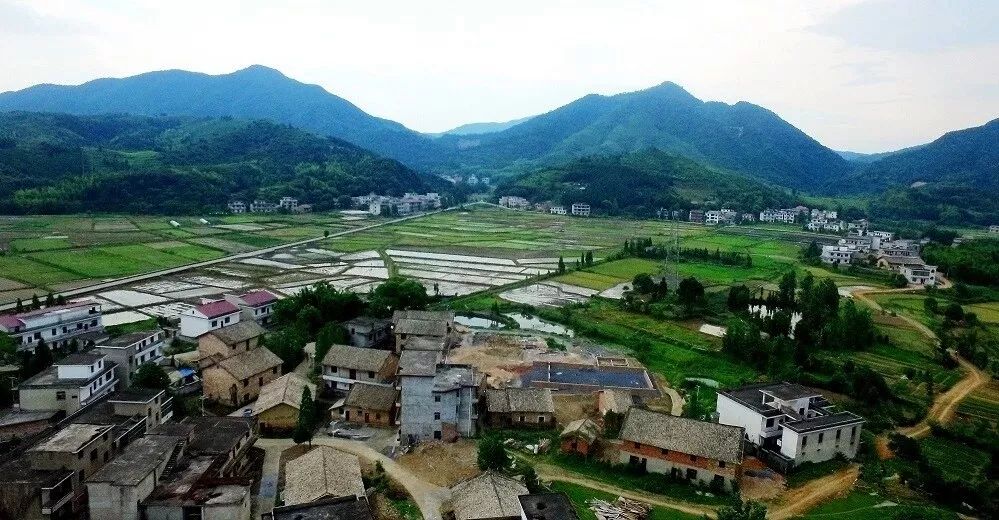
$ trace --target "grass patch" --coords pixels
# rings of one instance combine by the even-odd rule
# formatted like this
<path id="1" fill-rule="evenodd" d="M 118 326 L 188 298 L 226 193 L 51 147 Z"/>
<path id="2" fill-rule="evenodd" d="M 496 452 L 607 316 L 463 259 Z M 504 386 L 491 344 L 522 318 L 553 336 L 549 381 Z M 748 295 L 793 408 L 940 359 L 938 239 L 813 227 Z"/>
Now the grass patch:
<path id="1" fill-rule="evenodd" d="M 30 285 L 46 286 L 79 279 L 84 276 L 52 266 L 37 262 L 25 257 L 7 255 L 0 257 L 0 272 L 6 278 L 14 279 Z"/>
<path id="2" fill-rule="evenodd" d="M 791 473 L 786 478 L 787 486 L 790 488 L 798 487 L 810 481 L 836 472 L 850 465 L 848 461 L 840 459 L 833 459 L 818 463 L 807 462 L 795 467 Z"/>
<path id="3" fill-rule="evenodd" d="M 596 520 L 596 515 L 589 508 L 587 501 L 592 498 L 602 499 L 611 503 L 618 498 L 616 495 L 588 487 L 566 482 L 554 481 L 550 486 L 552 491 L 564 493 L 572 503 L 580 520 Z M 651 509 L 649 519 L 654 520 L 699 520 L 701 517 L 662 507 L 656 506 Z"/>
<path id="4" fill-rule="evenodd" d="M 937 437 L 929 437 L 921 441 L 921 447 L 931 466 L 938 468 L 947 479 L 971 481 L 981 476 L 988 462 L 988 455 L 985 451 L 950 440 Z"/>
<path id="5" fill-rule="evenodd" d="M 918 514 L 929 515 L 922 518 L 957 519 L 956 515 L 952 512 L 927 503 L 908 501 L 900 501 L 895 497 L 885 497 L 866 488 L 858 488 L 844 496 L 819 505 L 800 518 L 808 519 L 893 520 L 905 520 Z M 889 501 L 897 505 L 888 505 Z"/>

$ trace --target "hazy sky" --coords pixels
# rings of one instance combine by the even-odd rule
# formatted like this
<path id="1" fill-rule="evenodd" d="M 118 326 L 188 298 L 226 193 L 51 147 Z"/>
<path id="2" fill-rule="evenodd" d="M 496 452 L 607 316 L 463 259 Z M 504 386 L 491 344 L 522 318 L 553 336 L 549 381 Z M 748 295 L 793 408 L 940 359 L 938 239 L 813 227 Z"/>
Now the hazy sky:
<path id="1" fill-rule="evenodd" d="M 743 100 L 766 106 L 831 148 L 871 152 L 924 143 L 949 130 L 979 125 L 999 115 L 999 0 L 861 0 L 628 1 L 624 0 L 386 1 L 163 1 L 0 0 L 0 92 L 42 83 L 76 84 L 98 77 L 118 77 L 171 67 L 220 74 L 258 63 L 277 68 L 295 79 L 319 84 L 377 116 L 393 119 L 419 131 L 439 131 L 468 122 L 509 120 L 550 110 L 588 93 L 613 94 L 674 80 L 702 99 L 732 102 Z"/>

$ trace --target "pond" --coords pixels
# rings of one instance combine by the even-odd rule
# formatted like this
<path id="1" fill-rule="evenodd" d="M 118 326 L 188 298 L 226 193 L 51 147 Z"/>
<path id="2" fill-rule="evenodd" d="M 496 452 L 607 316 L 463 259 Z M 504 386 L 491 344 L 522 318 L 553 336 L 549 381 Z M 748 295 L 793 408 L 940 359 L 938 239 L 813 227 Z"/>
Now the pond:
<path id="1" fill-rule="evenodd" d="M 533 330 L 545 333 L 574 337 L 574 331 L 561 325 L 543 320 L 539 318 L 520 313 L 511 313 L 503 315 L 515 320 L 521 329 Z"/>
<path id="2" fill-rule="evenodd" d="M 459 315 L 455 315 L 455 322 L 468 327 L 477 328 L 505 328 L 505 324 L 499 321 L 487 318 L 477 316 Z"/>

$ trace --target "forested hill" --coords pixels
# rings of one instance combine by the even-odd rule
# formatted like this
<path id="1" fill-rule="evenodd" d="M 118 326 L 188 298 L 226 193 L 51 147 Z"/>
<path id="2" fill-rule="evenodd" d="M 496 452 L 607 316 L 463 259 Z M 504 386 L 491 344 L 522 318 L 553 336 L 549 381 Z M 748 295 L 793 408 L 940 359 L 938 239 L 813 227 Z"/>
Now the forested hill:
<path id="1" fill-rule="evenodd" d="M 954 224 L 970 222 L 989 225 L 999 221 L 999 200 L 995 197 L 999 190 L 999 118 L 982 126 L 950 132 L 928 144 L 891 154 L 830 185 L 829 192 L 837 193 L 888 192 L 875 202 L 874 210 L 877 214 L 898 219 L 916 218 Z"/>
<path id="2" fill-rule="evenodd" d="M 459 164 L 466 168 L 500 168 L 518 162 L 553 164 L 584 156 L 627 153 L 653 147 L 688 157 L 694 160 L 788 187 L 808 188 L 823 184 L 849 173 L 853 167 L 835 152 L 825 147 L 767 109 L 745 102 L 732 105 L 701 101 L 676 84 L 665 83 L 649 89 L 611 96 L 588 95 L 569 104 L 500 132 L 478 136 L 444 136 L 439 141 L 452 147 Z"/>
<path id="3" fill-rule="evenodd" d="M 185 214 L 223 208 L 232 199 L 249 200 L 260 198 L 274 201 L 281 196 L 291 196 L 324 210 L 348 203 L 347 197 L 373 192 L 394 194 L 442 189 L 443 183 L 435 178 L 420 175 L 396 161 L 381 157 L 342 140 L 318 136 L 292 127 L 261 120 L 113 115 L 80 116 L 63 114 L 13 112 L 0 114 L 0 213 L 61 213 L 89 211 L 170 214 Z"/>
<path id="4" fill-rule="evenodd" d="M 752 212 L 764 207 L 785 207 L 794 200 L 782 190 L 745 177 L 707 167 L 683 157 L 655 149 L 646 149 L 641 151 L 615 156 L 597 156 L 572 160 L 560 166 L 542 168 L 506 181 L 497 187 L 498 194 L 522 196 L 534 201 L 548 200 L 567 206 L 575 202 L 589 203 L 597 211 L 611 214 L 652 215 L 661 208 L 680 209 L 692 208 L 692 202 L 709 204 L 714 208 L 725 207 Z"/>
<path id="5" fill-rule="evenodd" d="M 440 158 L 440 149 L 435 141 L 396 122 L 372 116 L 346 100 L 328 92 L 321 87 L 296 81 L 271 68 L 256 65 L 230 74 L 214 75 L 178 70 L 156 71 L 125 78 L 100 79 L 74 86 L 42 84 L 14 92 L 0 93 L 0 111 L 23 110 L 87 115 L 111 113 L 125 113 L 158 116 L 232 117 L 250 119 L 265 119 L 290 125 L 322 135 L 334 136 L 413 166 Z"/>

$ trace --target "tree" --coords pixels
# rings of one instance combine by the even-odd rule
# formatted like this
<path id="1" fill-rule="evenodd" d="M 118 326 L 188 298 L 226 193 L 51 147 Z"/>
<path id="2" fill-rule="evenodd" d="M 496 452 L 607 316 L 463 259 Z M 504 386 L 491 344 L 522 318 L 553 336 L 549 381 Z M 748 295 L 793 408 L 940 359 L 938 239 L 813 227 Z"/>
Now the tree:
<path id="1" fill-rule="evenodd" d="M 702 284 L 693 277 L 689 277 L 680 281 L 678 286 L 677 293 L 680 302 L 689 308 L 699 301 L 704 295 L 704 288 Z"/>
<path id="2" fill-rule="evenodd" d="M 558 263 L 557 271 L 559 274 L 563 274 L 566 272 L 566 268 L 564 260 L 562 256 L 559 256 Z"/>
<path id="3" fill-rule="evenodd" d="M 15 313 L 20 313 L 24 311 L 24 307 L 23 302 L 21 298 L 17 298 L 15 308 Z"/>
<path id="4" fill-rule="evenodd" d="M 501 440 L 496 435 L 487 435 L 480 440 L 478 446 L 477 460 L 478 466 L 482 471 L 491 470 L 495 470 L 500 471 L 505 469 L 509 466 L 510 460 Z"/>
<path id="5" fill-rule="evenodd" d="M 292 439 L 297 445 L 307 441 L 311 447 L 311 441 L 314 434 L 315 424 L 315 405 L 313 401 L 310 389 L 306 386 L 303 390 L 297 423 L 293 433 Z"/>
<path id="6" fill-rule="evenodd" d="M 324 238 L 328 238 L 330 234 L 329 230 L 324 230 Z"/>
<path id="7" fill-rule="evenodd" d="M 963 308 L 959 304 L 955 303 L 950 303 L 945 309 L 944 314 L 947 319 L 953 321 L 959 321 L 963 320 L 964 316 Z"/>
<path id="8" fill-rule="evenodd" d="M 811 264 L 818 263 L 821 256 L 821 249 L 817 243 L 813 239 L 807 247 L 802 250 L 801 254 L 801 258 L 807 263 Z"/>
<path id="9" fill-rule="evenodd" d="M 523 472 L 524 485 L 528 489 L 529 493 L 538 493 L 544 491 L 542 484 L 534 467 L 530 465 L 527 465 Z"/>
<path id="10" fill-rule="evenodd" d="M 61 306 L 66 304 L 67 301 L 65 296 L 61 294 L 56 297 L 56 304 Z"/>
<path id="11" fill-rule="evenodd" d="M 163 368 L 156 364 L 151 362 L 141 364 L 131 380 L 132 385 L 137 387 L 161 390 L 167 389 L 171 382 L 169 376 Z"/>
<path id="12" fill-rule="evenodd" d="M 749 306 L 751 299 L 751 293 L 748 287 L 744 285 L 737 285 L 730 288 L 727 300 L 727 305 L 728 309 L 734 312 L 739 312 L 746 311 Z"/>
<path id="13" fill-rule="evenodd" d="M 779 305 L 786 307 L 792 307 L 795 303 L 795 296 L 797 285 L 796 276 L 794 271 L 789 271 L 783 275 L 779 283 L 778 296 Z"/>
<path id="14" fill-rule="evenodd" d="M 651 276 L 646 273 L 642 273 L 635 276 L 632 282 L 632 286 L 637 293 L 642 294 L 649 294 L 654 290 L 655 283 Z"/>
<path id="15" fill-rule="evenodd" d="M 369 312 L 376 317 L 390 317 L 395 310 L 423 310 L 430 302 L 430 298 L 427 294 L 424 286 L 415 280 L 398 276 L 393 276 L 377 287 L 371 294 Z"/>
<path id="16" fill-rule="evenodd" d="M 717 512 L 717 516 L 718 520 L 766 520 L 767 507 L 758 501 L 748 501 L 742 502 L 735 506 L 728 506 L 720 508 Z"/>
<path id="17" fill-rule="evenodd" d="M 939 312 L 939 307 L 938 302 L 935 297 L 930 296 L 925 299 L 923 303 L 924 309 L 926 313 L 932 316 Z"/>
<path id="18" fill-rule="evenodd" d="M 34 294 L 33 293 L 31 306 L 32 310 L 37 310 L 41 308 L 41 304 L 37 295 L 38 294 Z"/>
<path id="19" fill-rule="evenodd" d="M 45 307 L 51 307 L 55 305 L 55 298 L 52 292 L 49 292 L 46 297 L 45 302 Z"/>
<path id="20" fill-rule="evenodd" d="M 594 262 L 593 258 L 593 254 L 592 251 L 587 251 L 585 254 L 585 265 L 590 266 L 592 266 Z"/>

